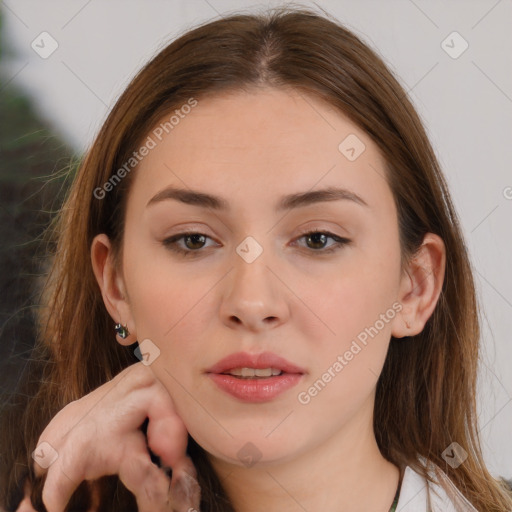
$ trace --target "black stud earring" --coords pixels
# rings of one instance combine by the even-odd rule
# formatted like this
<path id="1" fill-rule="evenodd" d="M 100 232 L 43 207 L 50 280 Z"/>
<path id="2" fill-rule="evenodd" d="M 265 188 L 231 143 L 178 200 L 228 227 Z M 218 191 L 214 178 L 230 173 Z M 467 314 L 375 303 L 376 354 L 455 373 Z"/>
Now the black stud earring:
<path id="1" fill-rule="evenodd" d="M 125 339 L 129 336 L 130 333 L 129 332 L 126 326 L 121 325 L 123 324 L 118 323 L 115 325 L 115 329 L 116 333 L 120 338 Z"/>

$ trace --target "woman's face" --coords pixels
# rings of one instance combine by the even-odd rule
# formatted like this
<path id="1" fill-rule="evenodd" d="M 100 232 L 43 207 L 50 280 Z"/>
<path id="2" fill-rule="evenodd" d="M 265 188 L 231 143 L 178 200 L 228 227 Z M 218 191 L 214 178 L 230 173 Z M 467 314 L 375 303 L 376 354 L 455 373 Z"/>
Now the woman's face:
<path id="1" fill-rule="evenodd" d="M 181 108 L 172 123 L 151 131 L 152 146 L 134 173 L 127 206 L 122 271 L 130 314 L 129 323 L 142 346 L 154 373 L 169 391 L 191 436 L 215 458 L 239 464 L 288 461 L 342 433 L 349 437 L 371 428 L 374 394 L 394 327 L 400 321 L 398 297 L 401 278 L 398 224 L 392 193 L 385 179 L 384 160 L 370 137 L 345 117 L 317 99 L 290 91 L 267 89 L 201 99 L 193 108 Z M 267 351 L 286 360 L 296 367 L 271 378 L 263 371 L 249 379 L 207 372 L 223 358 L 239 351 L 253 356 Z M 226 371 L 234 367 L 284 368 L 276 360 L 228 361 Z M 192 232 L 199 235 L 179 238 L 179 234 Z"/>

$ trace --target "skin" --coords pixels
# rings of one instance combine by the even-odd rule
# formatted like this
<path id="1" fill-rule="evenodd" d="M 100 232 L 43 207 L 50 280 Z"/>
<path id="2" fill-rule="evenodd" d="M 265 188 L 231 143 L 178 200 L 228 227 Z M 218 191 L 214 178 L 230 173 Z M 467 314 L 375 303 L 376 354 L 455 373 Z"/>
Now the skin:
<path id="1" fill-rule="evenodd" d="M 125 231 L 120 265 L 115 264 L 110 242 L 104 234 L 95 238 L 92 248 L 93 265 L 108 310 L 116 322 L 126 323 L 131 335 L 120 343 L 149 339 L 161 352 L 149 367 L 171 396 L 176 409 L 191 436 L 206 450 L 238 512 L 316 510 L 389 511 L 399 479 L 399 469 L 383 458 L 376 443 L 372 425 L 376 383 L 381 372 L 391 336 L 399 338 L 420 333 L 437 303 L 444 276 L 445 252 L 441 238 L 428 233 L 420 251 L 405 269 L 401 269 L 397 216 L 392 194 L 385 178 L 384 159 L 368 135 L 328 104 L 291 90 L 265 89 L 213 96 L 201 101 L 143 160 L 134 174 L 127 205 Z M 272 351 L 306 370 L 300 384 L 264 404 L 243 403 L 218 389 L 204 371 L 222 358 L 237 351 Z M 296 398 L 326 372 L 364 329 L 373 325 L 396 302 L 402 308 L 335 377 L 306 405 Z M 347 199 L 317 203 L 288 211 L 275 212 L 275 206 L 283 195 L 331 187 L 344 187 L 364 199 L 366 206 Z M 223 212 L 166 199 L 147 205 L 154 196 L 170 185 L 221 196 L 229 203 L 230 210 Z M 337 148 L 349 134 L 355 134 L 367 147 L 355 161 L 349 161 Z M 162 240 L 190 230 L 206 235 L 205 241 L 182 238 L 176 244 L 194 254 L 185 257 L 172 251 Z M 253 237 L 264 251 L 250 264 L 235 251 L 247 236 Z M 309 239 L 302 232 L 330 232 L 351 241 L 329 254 L 321 253 L 337 243 L 330 237 L 323 242 Z M 236 453 L 250 441 L 261 458 L 248 468 Z"/>
<path id="2" fill-rule="evenodd" d="M 199 491 L 197 483 L 185 475 L 197 476 L 192 462 L 185 454 L 188 434 L 184 424 L 175 411 L 171 396 L 149 368 L 140 362 L 127 367 L 113 378 L 78 400 L 69 403 L 55 415 L 42 433 L 37 444 L 48 443 L 59 456 L 49 465 L 35 462 L 34 469 L 38 476 L 45 476 L 42 498 L 48 512 L 63 512 L 73 493 L 83 480 L 93 481 L 105 475 L 117 475 L 126 488 L 136 497 L 138 512 L 186 512 L 190 507 L 199 509 Z M 167 466 L 172 468 L 172 480 L 156 465 L 152 463 L 147 448 L 148 443 L 151 450 L 161 456 Z M 88 512 L 96 511 L 99 498 L 93 486 L 93 502 Z M 149 417 L 147 439 L 138 427 Z M 35 452 L 50 454 L 49 445 L 41 445 Z M 189 485 L 187 500 L 180 486 L 185 483 Z M 32 512 L 32 508 L 22 508 L 17 511 Z M 24 506 L 28 506 L 31 501 L 27 498 Z"/>

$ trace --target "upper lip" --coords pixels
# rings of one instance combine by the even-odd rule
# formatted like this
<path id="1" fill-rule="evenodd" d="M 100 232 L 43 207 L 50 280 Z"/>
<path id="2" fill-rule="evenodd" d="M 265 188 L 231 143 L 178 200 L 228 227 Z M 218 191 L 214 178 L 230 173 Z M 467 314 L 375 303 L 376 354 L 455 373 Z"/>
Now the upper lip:
<path id="1" fill-rule="evenodd" d="M 214 365 L 206 370 L 207 373 L 221 373 L 226 372 L 235 368 L 253 368 L 257 369 L 272 368 L 278 369 L 285 373 L 291 373 L 302 374 L 307 372 L 305 370 L 291 363 L 285 359 L 270 352 L 265 352 L 257 354 L 251 354 L 244 352 L 238 352 L 230 355 L 220 360 Z"/>

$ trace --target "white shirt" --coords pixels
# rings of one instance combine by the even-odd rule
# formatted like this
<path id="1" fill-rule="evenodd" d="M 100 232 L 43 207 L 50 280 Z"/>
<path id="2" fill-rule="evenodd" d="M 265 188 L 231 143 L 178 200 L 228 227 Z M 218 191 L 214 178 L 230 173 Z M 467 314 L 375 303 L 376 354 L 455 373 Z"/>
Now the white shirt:
<path id="1" fill-rule="evenodd" d="M 435 479 L 435 484 L 430 483 L 421 475 L 408 466 L 405 468 L 400 493 L 399 500 L 396 508 L 396 512 L 478 512 L 474 506 L 470 504 L 467 500 L 443 471 L 436 465 L 429 461 L 430 467 L 429 474 Z M 441 485 L 442 480 L 449 489 L 448 493 Z M 420 456 L 420 460 L 425 466 L 425 459 Z"/>

